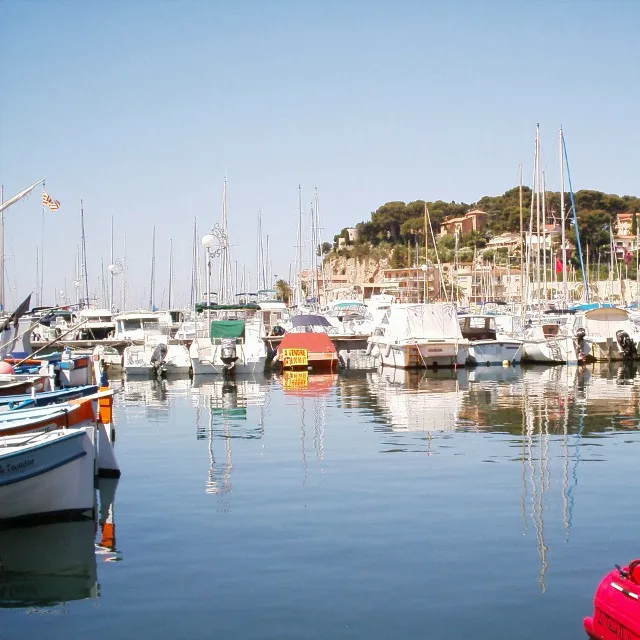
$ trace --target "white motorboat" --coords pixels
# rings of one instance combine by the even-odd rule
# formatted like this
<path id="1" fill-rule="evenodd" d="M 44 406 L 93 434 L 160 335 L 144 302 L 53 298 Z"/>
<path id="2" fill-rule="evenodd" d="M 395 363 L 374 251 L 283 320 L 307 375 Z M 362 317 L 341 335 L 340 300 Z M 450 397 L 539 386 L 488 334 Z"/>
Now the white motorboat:
<path id="1" fill-rule="evenodd" d="M 368 341 L 367 353 L 381 360 L 383 365 L 401 368 L 428 368 L 465 366 L 468 354 L 468 341 L 463 337 L 458 323 L 455 306 L 447 303 L 432 303 L 424 304 L 398 303 L 390 306 L 383 318 Z"/>
<path id="2" fill-rule="evenodd" d="M 584 333 L 576 327 L 573 333 L 575 317 L 565 317 L 563 318 L 554 318 L 542 319 L 537 323 L 527 327 L 524 333 L 523 360 L 530 362 L 552 364 L 564 363 L 571 364 L 576 364 L 583 361 L 588 347 L 584 341 Z"/>
<path id="3" fill-rule="evenodd" d="M 523 341 L 503 334 L 498 331 L 495 317 L 491 315 L 468 314 L 459 317 L 462 336 L 469 340 L 469 348 L 467 364 L 474 365 L 501 365 L 505 363 L 516 364 L 520 363 L 523 346 Z"/>
<path id="4" fill-rule="evenodd" d="M 123 355 L 123 367 L 127 376 L 142 376 L 149 377 L 161 375 L 188 375 L 191 369 L 191 361 L 188 349 L 182 344 L 169 344 L 167 335 L 159 333 L 146 334 L 143 345 L 132 345 L 125 347 Z"/>
<path id="5" fill-rule="evenodd" d="M 78 316 L 78 322 L 82 325 L 78 327 L 76 339 L 81 340 L 104 340 L 113 337 L 115 330 L 115 324 L 112 313 L 107 309 L 91 309 L 87 308 L 79 311 Z"/>
<path id="6" fill-rule="evenodd" d="M 630 360 L 638 358 L 638 343 L 640 336 L 637 326 L 632 322 L 626 309 L 611 307 L 602 307 L 586 311 L 580 319 L 581 325 L 584 330 L 584 340 L 588 348 L 587 359 L 598 361 Z"/>
<path id="7" fill-rule="evenodd" d="M 265 332 L 260 308 L 254 304 L 246 305 L 220 305 L 213 311 L 209 310 L 210 324 L 208 332 L 200 331 L 190 345 L 189 352 L 194 375 L 229 373 L 235 374 L 260 373 L 264 371 L 267 359 L 267 350 L 263 338 Z"/>
<path id="8" fill-rule="evenodd" d="M 4 521 L 43 516 L 56 516 L 72 514 L 92 517 L 94 510 L 95 447 L 88 430 L 83 428 L 57 430 L 44 433 L 26 434 L 5 437 L 0 440 L 0 521 Z"/>
<path id="9" fill-rule="evenodd" d="M 166 312 L 132 312 L 119 315 L 114 318 L 116 327 L 114 339 L 124 341 L 137 342 L 139 343 L 144 342 L 147 334 L 154 333 L 159 333 L 168 334 L 172 321 L 170 314 Z"/>

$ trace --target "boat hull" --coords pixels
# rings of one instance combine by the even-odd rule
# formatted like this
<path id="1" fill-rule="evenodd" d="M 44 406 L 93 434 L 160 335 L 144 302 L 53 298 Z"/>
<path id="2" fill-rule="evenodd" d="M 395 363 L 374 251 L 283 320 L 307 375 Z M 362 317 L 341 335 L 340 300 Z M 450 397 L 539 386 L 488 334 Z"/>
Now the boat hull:
<path id="1" fill-rule="evenodd" d="M 223 363 L 213 363 L 209 361 L 202 361 L 196 357 L 192 357 L 191 362 L 192 371 L 194 375 L 221 375 L 227 373 L 245 375 L 261 373 L 265 370 L 266 361 L 266 357 L 257 360 L 252 362 L 236 362 L 233 368 L 229 369 L 225 367 Z"/>
<path id="2" fill-rule="evenodd" d="M 412 368 L 434 368 L 461 367 L 465 365 L 468 357 L 468 346 L 457 342 L 445 342 L 431 341 L 429 342 L 414 342 L 402 344 L 377 344 L 382 365 L 391 367 L 407 369 Z"/>
<path id="3" fill-rule="evenodd" d="M 524 340 L 522 360 L 529 362 L 553 364 L 565 363 L 570 364 L 577 364 L 580 360 L 576 346 L 575 341 L 572 337 L 562 337 L 543 340 Z"/>
<path id="4" fill-rule="evenodd" d="M 516 364 L 520 363 L 521 359 L 523 345 L 521 341 L 511 340 L 479 340 L 470 342 L 467 364 L 474 365 L 501 365 L 505 363 Z"/>
<path id="5" fill-rule="evenodd" d="M 0 456 L 0 521 L 4 524 L 31 518 L 37 518 L 73 515 L 92 517 L 94 509 L 94 472 L 95 462 L 94 445 L 87 431 L 82 429 L 44 434 L 33 438 L 28 446 L 8 447 L 8 452 Z"/>

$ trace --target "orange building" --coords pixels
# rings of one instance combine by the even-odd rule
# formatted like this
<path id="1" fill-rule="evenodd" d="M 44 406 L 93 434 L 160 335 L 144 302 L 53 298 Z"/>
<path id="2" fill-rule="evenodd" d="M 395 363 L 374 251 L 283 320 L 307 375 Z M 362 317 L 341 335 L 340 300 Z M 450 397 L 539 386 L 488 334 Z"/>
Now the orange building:
<path id="1" fill-rule="evenodd" d="M 463 234 L 467 234 L 473 231 L 479 231 L 485 228 L 486 224 L 486 213 L 480 210 L 473 210 L 463 216 L 444 220 L 441 225 L 441 235 L 453 235 L 457 233 Z"/>

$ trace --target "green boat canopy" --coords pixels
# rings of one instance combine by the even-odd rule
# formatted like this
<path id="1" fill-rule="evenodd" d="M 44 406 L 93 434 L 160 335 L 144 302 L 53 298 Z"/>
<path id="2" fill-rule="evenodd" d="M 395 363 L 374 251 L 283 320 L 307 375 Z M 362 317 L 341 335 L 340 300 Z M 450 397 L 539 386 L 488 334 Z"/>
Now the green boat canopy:
<path id="1" fill-rule="evenodd" d="M 210 331 L 210 336 L 211 340 L 227 338 L 244 338 L 245 326 L 244 320 L 215 320 L 211 322 Z"/>
<path id="2" fill-rule="evenodd" d="M 195 306 L 195 312 L 200 313 L 207 309 L 216 311 L 235 310 L 250 310 L 259 311 L 260 309 L 259 305 L 251 303 L 247 304 L 224 305 L 212 304 L 208 305 L 205 303 L 197 303 Z"/>

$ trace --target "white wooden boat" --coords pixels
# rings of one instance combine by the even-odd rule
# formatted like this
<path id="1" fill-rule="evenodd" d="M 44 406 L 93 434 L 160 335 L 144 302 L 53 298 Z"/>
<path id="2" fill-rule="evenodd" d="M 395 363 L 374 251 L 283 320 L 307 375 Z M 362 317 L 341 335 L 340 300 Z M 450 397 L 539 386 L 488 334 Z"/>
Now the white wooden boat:
<path id="1" fill-rule="evenodd" d="M 462 336 L 454 305 L 443 303 L 415 304 L 400 303 L 391 305 L 369 339 L 367 353 L 380 360 L 383 365 L 400 368 L 428 368 L 464 366 L 468 356 L 468 341 Z"/>
<path id="2" fill-rule="evenodd" d="M 94 510 L 94 489 L 95 447 L 88 430 L 82 428 L 57 430 L 43 433 L 25 434 L 4 437 L 0 442 L 0 521 L 46 516 L 78 515 L 92 517 Z"/>
<path id="3" fill-rule="evenodd" d="M 91 427 L 96 429 L 96 450 L 95 454 L 97 461 L 96 470 L 99 476 L 120 477 L 120 470 L 113 448 L 113 426 L 111 422 L 113 392 L 108 390 L 57 405 L 0 412 L 0 437 L 39 432 L 46 432 L 73 427 Z"/>

